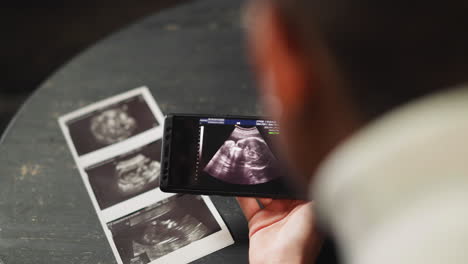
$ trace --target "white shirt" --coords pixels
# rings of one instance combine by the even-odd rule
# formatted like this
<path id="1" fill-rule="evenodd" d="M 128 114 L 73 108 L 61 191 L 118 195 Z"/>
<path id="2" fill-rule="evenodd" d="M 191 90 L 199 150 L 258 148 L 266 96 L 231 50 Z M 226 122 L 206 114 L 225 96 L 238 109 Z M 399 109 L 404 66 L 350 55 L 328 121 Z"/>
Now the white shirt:
<path id="1" fill-rule="evenodd" d="M 468 263 L 468 87 L 462 87 L 440 94 L 429 96 L 393 111 L 359 132 L 330 155 L 320 168 L 311 194 L 316 201 L 319 217 L 327 224 L 334 233 L 346 263 L 372 264 L 447 263 Z"/>

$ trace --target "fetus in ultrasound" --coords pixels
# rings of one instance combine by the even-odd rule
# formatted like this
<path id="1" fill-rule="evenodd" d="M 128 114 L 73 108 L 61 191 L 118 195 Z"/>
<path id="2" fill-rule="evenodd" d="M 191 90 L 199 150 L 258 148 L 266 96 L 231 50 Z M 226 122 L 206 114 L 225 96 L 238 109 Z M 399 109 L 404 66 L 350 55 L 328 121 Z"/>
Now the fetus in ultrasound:
<path id="1" fill-rule="evenodd" d="M 179 249 L 210 234 L 208 227 L 194 217 L 187 213 L 174 215 L 176 203 L 162 205 L 163 210 L 156 208 L 156 210 L 151 211 L 139 218 L 135 219 L 132 224 L 136 224 L 135 231 L 136 238 L 132 241 L 133 251 L 135 255 L 146 254 L 151 261 Z"/>
<path id="2" fill-rule="evenodd" d="M 201 196 L 194 196 L 185 195 L 181 196 L 172 196 L 143 209 L 109 223 L 107 225 L 113 236 L 115 244 L 124 264 L 150 263 L 170 253 L 176 252 L 184 247 L 200 240 L 216 232 L 221 231 L 221 228 Z M 175 261 L 170 262 L 166 260 L 156 263 L 180 263 Z"/>
<path id="3" fill-rule="evenodd" d="M 91 120 L 91 131 L 96 140 L 100 143 L 105 145 L 116 143 L 128 138 L 131 136 L 137 127 L 137 123 L 135 119 L 127 113 L 127 106 L 123 106 L 107 110 L 96 116 Z"/>
<path id="4" fill-rule="evenodd" d="M 276 170 L 275 172 L 277 161 L 267 144 L 264 140 L 256 127 L 246 128 L 236 126 L 233 132 L 216 153 L 204 169 L 205 172 L 218 179 L 229 183 L 249 185 L 259 184 L 268 182 L 278 177 Z"/>
<path id="5" fill-rule="evenodd" d="M 148 255 L 149 259 L 156 259 L 167 254 L 183 247 L 208 235 L 209 231 L 205 225 L 190 215 L 186 215 L 181 219 L 168 219 L 164 220 L 160 219 L 156 219 L 146 224 L 141 235 L 137 240 L 133 241 L 133 250 L 135 254 L 143 253 L 144 252 Z"/>
<path id="6" fill-rule="evenodd" d="M 155 182 L 158 178 L 160 174 L 160 164 L 158 161 L 154 161 L 149 158 L 144 156 L 142 153 L 132 158 L 119 162 L 116 166 L 116 174 L 118 190 L 123 194 L 127 195 L 134 194 L 141 191 L 143 189 L 149 184 Z"/>

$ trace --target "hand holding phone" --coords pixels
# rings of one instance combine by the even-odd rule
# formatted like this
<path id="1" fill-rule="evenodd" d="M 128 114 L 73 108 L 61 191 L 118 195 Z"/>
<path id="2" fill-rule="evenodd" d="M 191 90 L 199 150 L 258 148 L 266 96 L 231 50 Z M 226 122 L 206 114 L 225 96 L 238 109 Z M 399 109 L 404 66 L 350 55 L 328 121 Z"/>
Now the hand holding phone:
<path id="1" fill-rule="evenodd" d="M 313 210 L 313 202 L 309 202 L 294 200 L 282 200 L 263 198 L 256 198 L 238 197 L 237 199 L 242 210 L 248 222 L 249 230 L 249 263 L 314 263 L 321 249 L 323 237 L 319 233 L 316 226 L 316 217 Z"/>

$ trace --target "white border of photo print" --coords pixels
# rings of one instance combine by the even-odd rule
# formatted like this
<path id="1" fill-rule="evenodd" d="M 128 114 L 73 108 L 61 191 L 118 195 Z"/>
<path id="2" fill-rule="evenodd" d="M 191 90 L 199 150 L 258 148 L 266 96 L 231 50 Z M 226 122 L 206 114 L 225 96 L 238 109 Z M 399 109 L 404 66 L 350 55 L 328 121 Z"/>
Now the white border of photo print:
<path id="1" fill-rule="evenodd" d="M 151 142 L 162 137 L 163 129 L 164 116 L 157 104 L 152 97 L 150 92 L 147 87 L 140 87 L 95 103 L 58 118 L 60 125 L 73 155 L 80 166 L 86 167 L 96 162 L 97 158 L 101 160 L 114 156 L 116 152 L 123 148 L 130 146 L 141 145 L 142 142 Z M 122 139 L 114 139 L 115 143 L 96 143 L 97 140 L 91 132 L 91 123 L 93 118 L 99 118 L 104 114 L 102 118 L 106 118 L 105 114 L 122 114 L 121 112 L 113 113 L 111 111 L 124 107 L 131 108 L 120 110 L 127 112 L 123 114 L 131 118 L 135 127 L 129 135 L 122 135 Z M 131 111 L 138 111 L 132 115 L 126 114 Z M 146 114 L 145 119 L 141 118 L 142 112 Z M 142 109 L 132 109 L 132 107 L 138 107 Z M 126 103 L 130 100 L 136 101 L 134 102 Z"/>
<path id="2" fill-rule="evenodd" d="M 99 172 L 94 171 L 92 177 L 99 177 L 98 173 L 109 173 L 114 175 L 103 175 L 105 179 L 112 182 L 116 169 L 111 167 L 120 161 L 124 161 L 128 157 L 138 156 L 138 154 L 146 154 L 151 161 L 144 162 L 160 161 L 160 153 L 153 153 L 160 150 L 158 146 L 162 142 L 164 116 L 146 87 L 141 87 L 90 105 L 59 118 L 59 123 L 77 166 L 93 205 L 118 263 L 124 263 L 119 253 L 112 233 L 108 225 L 126 217 L 137 214 L 149 208 L 157 208 L 160 203 L 175 196 L 175 194 L 164 193 L 152 182 L 153 189 L 146 189 L 133 196 L 131 195 L 123 199 L 118 198 L 109 206 L 101 209 L 95 192 L 89 178 L 88 171 L 94 169 L 103 170 Z M 219 224 L 220 230 L 190 243 L 148 263 L 186 263 L 197 259 L 235 243 L 220 215 L 208 197 L 202 197 L 211 214 L 209 215 Z M 109 142 L 100 145 L 94 142 L 91 125 L 96 116 L 103 122 L 110 122 L 109 126 L 116 125 L 112 119 L 122 119 L 122 126 L 132 126 L 140 128 L 129 133 L 121 132 L 124 136 L 118 139 L 119 131 L 106 131 L 105 127 L 99 128 L 106 133 L 110 133 L 110 137 L 118 138 L 115 142 Z M 155 150 L 147 150 L 153 146 Z"/>

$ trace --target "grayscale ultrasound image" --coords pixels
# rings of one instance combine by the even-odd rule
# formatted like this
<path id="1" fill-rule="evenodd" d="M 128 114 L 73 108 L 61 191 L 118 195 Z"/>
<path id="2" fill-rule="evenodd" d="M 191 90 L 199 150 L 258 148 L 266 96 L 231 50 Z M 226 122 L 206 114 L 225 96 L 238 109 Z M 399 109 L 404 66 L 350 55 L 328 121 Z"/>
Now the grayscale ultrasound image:
<path id="1" fill-rule="evenodd" d="M 222 181 L 233 184 L 252 185 L 266 183 L 278 177 L 278 174 L 273 172 L 277 163 L 276 159 L 268 145 L 260 133 L 257 127 L 252 127 L 248 128 L 236 126 L 230 135 L 204 168 L 203 171 L 212 176 Z"/>
<path id="2" fill-rule="evenodd" d="M 142 95 L 138 95 L 107 106 L 95 111 L 89 113 L 67 122 L 71 138 L 79 156 L 92 152 L 99 149 L 122 141 L 153 128 L 159 126 L 159 124 L 152 112 L 147 103 Z"/>
<path id="3" fill-rule="evenodd" d="M 107 110 L 92 118 L 90 124 L 90 129 L 93 135 L 98 142 L 104 144 L 112 144 L 121 141 L 130 137 L 133 133 L 137 127 L 136 119 L 129 115 L 127 105 L 122 106 Z"/>
<path id="4" fill-rule="evenodd" d="M 161 142 L 160 140 L 133 151 L 119 156 L 85 169 L 90 183 L 101 210 L 145 192 L 159 187 L 160 166 L 160 154 Z"/>
<path id="5" fill-rule="evenodd" d="M 173 196 L 156 204 L 125 217 L 108 223 L 108 226 L 112 233 L 118 251 L 124 264 L 142 263 L 146 264 L 216 232 L 222 230 L 200 196 L 182 195 L 184 196 Z"/>
<path id="6" fill-rule="evenodd" d="M 152 182 L 156 181 L 160 174 L 160 162 L 151 159 L 147 157 L 142 154 L 138 154 L 138 155 L 130 159 L 121 161 L 116 164 L 116 170 L 115 177 L 117 180 L 118 191 L 124 194 L 133 194 L 138 192 L 142 190 L 144 186 Z"/>

